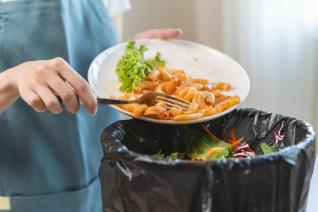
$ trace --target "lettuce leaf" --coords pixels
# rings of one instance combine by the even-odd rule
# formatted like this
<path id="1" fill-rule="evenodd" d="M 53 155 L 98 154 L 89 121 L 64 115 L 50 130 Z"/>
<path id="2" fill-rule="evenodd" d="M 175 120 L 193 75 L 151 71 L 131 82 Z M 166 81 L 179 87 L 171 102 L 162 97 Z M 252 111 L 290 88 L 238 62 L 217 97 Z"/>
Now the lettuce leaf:
<path id="1" fill-rule="evenodd" d="M 166 156 L 167 159 L 176 160 L 178 159 L 178 152 L 175 152 L 171 153 L 172 154 Z"/>
<path id="2" fill-rule="evenodd" d="M 260 145 L 260 149 L 261 149 L 264 155 L 276 152 L 279 150 L 275 147 L 270 146 L 265 143 L 261 143 Z"/>
<path id="3" fill-rule="evenodd" d="M 153 156 L 160 157 L 165 157 L 165 156 L 161 149 L 158 151 L 158 152 L 153 155 Z"/>
<path id="4" fill-rule="evenodd" d="M 165 155 L 162 151 L 163 150 L 159 150 L 158 152 L 153 155 L 153 156 L 166 158 L 169 159 L 173 160 L 177 160 L 178 158 L 179 153 L 178 152 L 174 152 L 169 155 Z"/>
<path id="5" fill-rule="evenodd" d="M 137 48 L 134 40 L 129 40 L 124 55 L 120 59 L 116 65 L 116 73 L 121 84 L 120 91 L 125 92 L 130 92 L 141 83 L 143 79 L 149 75 L 158 65 L 164 66 L 165 62 L 161 58 L 161 54 L 158 52 L 155 57 L 149 60 L 144 60 L 144 52 L 147 51 L 147 47 L 145 45 L 141 45 Z"/>
<path id="6" fill-rule="evenodd" d="M 186 144 L 187 148 L 186 151 L 186 155 L 190 158 L 197 160 L 209 160 L 222 159 L 231 157 L 232 154 L 231 149 L 231 144 L 225 142 L 221 140 L 215 140 L 200 128 L 198 128 L 193 130 L 189 129 L 185 131 L 184 140 Z"/>

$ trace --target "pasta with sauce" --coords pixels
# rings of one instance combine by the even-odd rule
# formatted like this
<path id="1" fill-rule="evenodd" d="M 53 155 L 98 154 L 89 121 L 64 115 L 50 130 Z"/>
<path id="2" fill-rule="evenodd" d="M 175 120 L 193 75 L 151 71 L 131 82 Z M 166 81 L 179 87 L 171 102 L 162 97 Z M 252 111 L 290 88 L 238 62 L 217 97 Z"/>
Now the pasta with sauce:
<path id="1" fill-rule="evenodd" d="M 147 92 L 153 92 L 153 91 L 171 95 L 191 103 L 189 109 L 185 110 L 177 108 L 170 107 L 160 100 L 154 106 L 148 106 L 144 104 L 136 104 L 116 105 L 119 107 L 131 113 L 134 117 L 138 118 L 142 116 L 162 120 L 173 120 L 178 121 L 198 119 L 203 117 L 212 116 L 222 112 L 240 103 L 240 99 L 238 95 L 233 96 L 225 95 L 224 92 L 232 90 L 232 85 L 224 82 L 218 82 L 210 83 L 207 79 L 195 78 L 190 77 L 184 70 L 175 69 L 169 70 L 161 66 L 160 66 L 143 80 L 140 85 L 135 88 L 130 92 L 127 92 L 118 99 L 126 100 L 131 99 L 135 99 Z"/>

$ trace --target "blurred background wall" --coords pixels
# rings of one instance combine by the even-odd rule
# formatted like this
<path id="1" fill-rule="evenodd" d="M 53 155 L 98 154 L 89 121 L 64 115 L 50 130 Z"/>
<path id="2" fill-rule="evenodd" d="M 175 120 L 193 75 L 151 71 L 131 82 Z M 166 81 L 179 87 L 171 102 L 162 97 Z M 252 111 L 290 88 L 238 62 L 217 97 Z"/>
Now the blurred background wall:
<path id="1" fill-rule="evenodd" d="M 222 28 L 221 24 L 222 18 L 222 11 L 221 9 L 222 5 L 221 1 L 207 0 L 132 0 L 132 10 L 126 13 L 124 17 L 124 23 L 123 38 L 128 39 L 138 32 L 151 28 L 170 27 L 181 27 L 184 31 L 183 39 L 196 41 L 213 46 L 216 48 L 221 49 L 222 43 Z"/>
<path id="2" fill-rule="evenodd" d="M 318 0 L 243 0 L 239 1 L 227 0 L 132 0 L 132 10 L 125 14 L 123 20 L 123 39 L 128 39 L 138 32 L 151 28 L 168 27 L 178 27 L 184 30 L 183 39 L 190 40 L 205 44 L 224 52 L 240 62 L 249 74 L 251 81 L 251 92 L 243 107 L 251 107 L 293 116 L 307 121 L 313 124 L 318 132 L 318 19 Z"/>

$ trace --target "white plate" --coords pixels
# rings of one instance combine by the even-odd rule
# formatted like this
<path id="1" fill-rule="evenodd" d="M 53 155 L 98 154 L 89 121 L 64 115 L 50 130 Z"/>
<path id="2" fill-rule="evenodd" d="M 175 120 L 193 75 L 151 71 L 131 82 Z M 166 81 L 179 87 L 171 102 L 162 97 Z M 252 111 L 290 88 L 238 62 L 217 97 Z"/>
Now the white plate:
<path id="1" fill-rule="evenodd" d="M 212 82 L 219 82 L 217 81 L 228 82 L 234 86 L 234 90 L 230 92 L 225 92 L 229 95 L 238 95 L 241 100 L 241 104 L 245 100 L 249 92 L 250 86 L 250 82 L 247 74 L 243 68 L 238 63 L 228 56 L 212 48 L 188 41 L 180 40 L 174 40 L 166 41 L 154 39 L 149 39 L 145 40 L 140 40 L 136 41 L 136 45 L 145 44 L 149 50 L 145 52 L 145 58 L 153 57 L 158 51 L 162 53 L 162 57 L 166 62 L 167 68 L 173 68 L 184 69 L 191 77 L 199 77 L 207 79 Z M 116 63 L 124 53 L 127 43 L 126 41 L 125 43 L 121 43 L 106 50 L 97 56 L 92 63 L 89 69 L 88 76 L 89 83 L 96 95 L 101 98 L 109 98 L 112 96 L 120 97 L 122 94 L 119 90 L 120 85 L 115 70 Z M 151 122 L 163 124 L 190 124 L 203 122 L 214 119 L 228 113 L 238 107 L 240 105 L 237 105 L 221 113 L 215 115 L 194 120 L 183 121 L 159 120 L 142 117 L 140 119 Z M 113 105 L 110 106 L 127 115 L 131 116 L 132 114 Z"/>

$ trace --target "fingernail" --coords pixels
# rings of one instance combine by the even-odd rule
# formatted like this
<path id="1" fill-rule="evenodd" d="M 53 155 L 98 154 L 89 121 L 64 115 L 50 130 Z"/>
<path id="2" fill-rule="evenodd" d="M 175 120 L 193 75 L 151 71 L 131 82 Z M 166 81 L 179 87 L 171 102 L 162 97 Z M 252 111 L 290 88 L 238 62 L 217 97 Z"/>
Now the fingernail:
<path id="1" fill-rule="evenodd" d="M 177 30 L 180 35 L 184 34 L 183 33 L 183 30 L 179 28 Z"/>
<path id="2" fill-rule="evenodd" d="M 95 108 L 92 112 L 91 114 L 94 116 L 95 116 L 97 112 L 97 108 Z"/>

